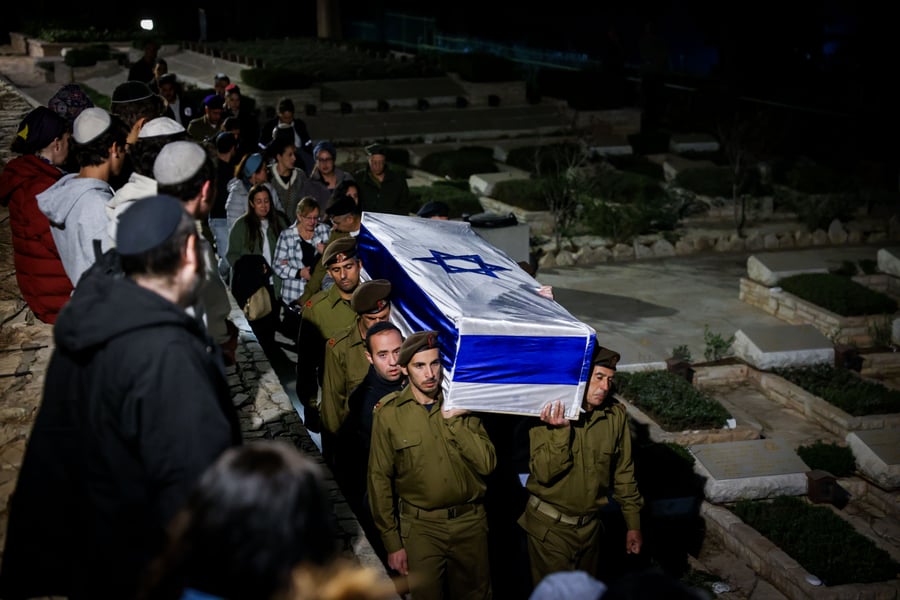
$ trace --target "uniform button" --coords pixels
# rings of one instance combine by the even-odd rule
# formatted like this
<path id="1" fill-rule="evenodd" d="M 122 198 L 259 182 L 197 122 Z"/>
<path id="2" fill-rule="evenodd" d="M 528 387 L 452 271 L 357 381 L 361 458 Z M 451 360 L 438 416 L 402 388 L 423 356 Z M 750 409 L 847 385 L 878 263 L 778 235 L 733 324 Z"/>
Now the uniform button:
<path id="1" fill-rule="evenodd" d="M 207 346 L 206 349 L 207 353 L 211 353 L 213 352 L 213 348 L 211 346 Z"/>

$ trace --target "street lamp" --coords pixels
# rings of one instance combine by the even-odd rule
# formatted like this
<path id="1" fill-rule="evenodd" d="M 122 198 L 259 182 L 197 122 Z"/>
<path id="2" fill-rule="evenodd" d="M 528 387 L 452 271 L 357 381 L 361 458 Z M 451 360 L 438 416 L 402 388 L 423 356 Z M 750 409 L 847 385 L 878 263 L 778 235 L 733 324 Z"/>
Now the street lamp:
<path id="1" fill-rule="evenodd" d="M 154 28 L 154 23 L 152 19 L 140 19 L 140 25 L 141 29 L 147 31 L 152 31 Z"/>

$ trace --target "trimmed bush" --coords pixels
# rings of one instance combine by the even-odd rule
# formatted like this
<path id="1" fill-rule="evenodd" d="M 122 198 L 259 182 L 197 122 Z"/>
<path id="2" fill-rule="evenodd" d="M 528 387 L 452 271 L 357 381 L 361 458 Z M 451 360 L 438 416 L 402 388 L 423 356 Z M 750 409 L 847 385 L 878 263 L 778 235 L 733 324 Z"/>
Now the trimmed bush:
<path id="1" fill-rule="evenodd" d="M 536 179 L 528 179 L 526 180 L 511 180 L 498 182 L 494 187 L 492 197 L 501 202 L 530 211 L 540 211 L 549 210 L 545 198 L 541 181 Z"/>
<path id="2" fill-rule="evenodd" d="M 621 156 L 610 156 L 606 158 L 607 162 L 618 170 L 627 172 L 647 177 L 658 182 L 663 182 L 665 179 L 664 168 L 661 164 L 647 159 L 646 157 L 633 155 L 623 155 Z"/>
<path id="3" fill-rule="evenodd" d="M 673 181 L 673 185 L 688 190 L 697 194 L 712 197 L 721 197 L 732 198 L 733 175 L 730 167 L 705 167 L 703 168 L 690 168 L 679 172 Z"/>
<path id="4" fill-rule="evenodd" d="M 700 429 L 718 429 L 723 427 L 731 416 L 725 408 L 711 396 L 694 388 L 682 377 L 667 371 L 646 371 L 648 372 L 616 373 L 617 389 L 621 395 L 651 417 L 666 431 L 678 431 Z"/>
<path id="5" fill-rule="evenodd" d="M 860 534 L 848 523 L 826 507 L 810 505 L 797 497 L 781 496 L 769 501 L 742 500 L 735 505 L 733 512 L 747 524 L 771 541 L 808 571 L 821 579 L 826 586 L 833 586 L 851 583 L 870 583 L 895 580 L 900 567 L 887 552 L 877 547 L 871 540 Z"/>
<path id="6" fill-rule="evenodd" d="M 472 174 L 479 173 L 497 172 L 498 169 L 493 158 L 493 152 L 490 148 L 476 147 L 464 147 L 457 150 L 441 151 L 427 155 L 420 162 L 420 169 L 441 177 L 449 177 L 453 179 L 468 179 Z"/>
<path id="7" fill-rule="evenodd" d="M 819 165 L 806 164 L 794 166 L 788 170 L 784 176 L 784 183 L 799 192 L 810 194 L 830 194 L 855 191 L 856 187 L 853 177 Z"/>
<path id="8" fill-rule="evenodd" d="M 854 316 L 884 314 L 894 314 L 897 310 L 897 301 L 882 293 L 868 288 L 850 279 L 831 273 L 803 273 L 782 279 L 777 284 L 784 290 L 804 300 L 842 316 Z"/>
<path id="9" fill-rule="evenodd" d="M 812 469 L 824 470 L 837 477 L 848 477 L 854 474 L 856 467 L 856 462 L 851 448 L 821 441 L 817 441 L 811 445 L 797 447 L 797 453 L 804 463 Z"/>
<path id="10" fill-rule="evenodd" d="M 842 368 L 836 368 L 830 365 L 814 365 L 809 367 L 785 368 L 774 369 L 773 372 L 810 393 L 819 397 L 853 416 L 891 414 L 900 412 L 900 391 L 890 389 L 879 383 L 860 378 L 855 372 Z"/>
<path id="11" fill-rule="evenodd" d="M 65 64 L 72 67 L 83 67 L 92 66 L 101 60 L 109 60 L 112 56 L 109 45 L 105 44 L 93 44 L 93 45 L 77 48 L 70 49 L 66 54 L 64 61 Z"/>

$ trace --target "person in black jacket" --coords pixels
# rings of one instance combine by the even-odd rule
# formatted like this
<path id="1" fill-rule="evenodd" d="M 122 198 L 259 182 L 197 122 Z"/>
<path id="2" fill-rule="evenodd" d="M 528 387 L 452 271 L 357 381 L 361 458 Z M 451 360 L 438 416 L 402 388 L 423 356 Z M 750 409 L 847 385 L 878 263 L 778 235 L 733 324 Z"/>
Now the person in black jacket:
<path id="1" fill-rule="evenodd" d="M 277 116 L 265 122 L 260 130 L 259 143 L 261 147 L 267 147 L 276 135 L 283 135 L 293 137 L 297 152 L 298 166 L 302 168 L 308 176 L 315 165 L 313 154 L 313 143 L 305 123 L 302 119 L 295 118 L 295 109 L 293 101 L 289 98 L 284 97 L 279 100 L 277 107 Z"/>
<path id="2" fill-rule="evenodd" d="M 240 427 L 225 375 L 222 355 L 200 320 L 184 310 L 196 300 L 203 274 L 195 221 L 173 196 L 152 196 L 138 201 L 123 214 L 117 232 L 117 249 L 121 262 L 120 276 L 99 268 L 89 270 L 60 314 L 54 329 L 55 347 L 46 376 L 44 394 L 24 456 L 18 482 L 10 501 L 8 527 L 0 580 L 0 597 L 11 600 L 43 596 L 66 596 L 73 600 L 133 598 L 145 567 L 160 552 L 170 520 L 182 506 L 202 473 L 227 449 L 241 444 Z"/>

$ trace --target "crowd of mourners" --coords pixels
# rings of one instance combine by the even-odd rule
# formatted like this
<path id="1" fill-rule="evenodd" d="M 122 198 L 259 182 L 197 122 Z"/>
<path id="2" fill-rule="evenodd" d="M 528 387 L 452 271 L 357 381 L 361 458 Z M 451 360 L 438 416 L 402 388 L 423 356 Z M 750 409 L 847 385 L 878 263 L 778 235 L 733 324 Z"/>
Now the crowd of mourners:
<path id="1" fill-rule="evenodd" d="M 0 580 L 0 596 L 13 600 L 33 597 L 179 599 L 435 598 L 623 598 L 695 596 L 671 578 L 643 569 L 636 578 L 615 570 L 642 553 L 641 497 L 635 476 L 627 414 L 613 394 L 618 352 L 595 345 L 581 408 L 573 419 L 563 402 L 549 398 L 539 418 L 481 413 L 443 407 L 443 341 L 438 331 L 401 332 L 390 317 L 397 290 L 388 279 L 364 280 L 358 237 L 363 212 L 404 214 L 412 218 L 449 219 L 448 206 L 433 201 L 411 216 L 405 176 L 387 166 L 388 149 L 378 143 L 367 147 L 368 165 L 352 173 L 338 167 L 336 145 L 313 137 L 287 97 L 279 101 L 274 118 L 262 119 L 224 74 L 216 74 L 201 107 L 189 104 L 176 77 L 151 47 L 114 92 L 109 111 L 95 106 L 77 83 L 64 85 L 50 101 L 24 115 L 10 149 L 17 154 L 0 172 L 0 199 L 9 209 L 16 275 L 23 298 L 37 319 L 53 325 L 55 346 L 42 399 L 11 500 Z M 307 429 L 321 434 L 323 455 L 391 579 L 344 560 L 321 465 L 293 447 L 274 442 L 244 443 L 225 375 L 238 347 L 229 294 L 238 303 L 266 354 L 279 353 L 278 333 L 296 344 L 297 393 Z M 535 302 L 553 302 L 552 290 L 536 287 Z"/>

